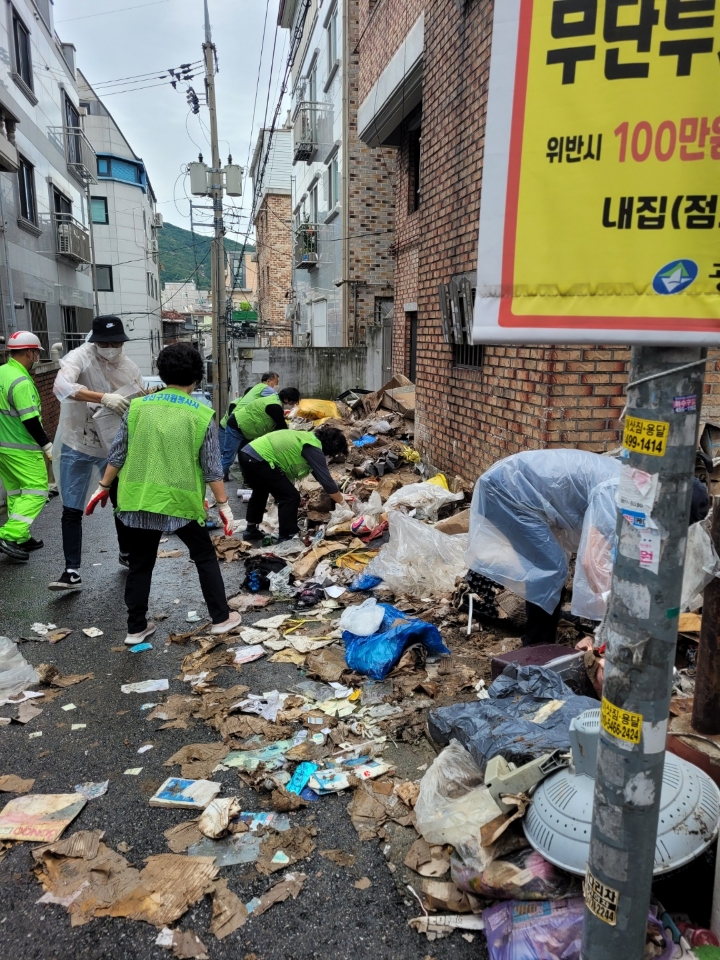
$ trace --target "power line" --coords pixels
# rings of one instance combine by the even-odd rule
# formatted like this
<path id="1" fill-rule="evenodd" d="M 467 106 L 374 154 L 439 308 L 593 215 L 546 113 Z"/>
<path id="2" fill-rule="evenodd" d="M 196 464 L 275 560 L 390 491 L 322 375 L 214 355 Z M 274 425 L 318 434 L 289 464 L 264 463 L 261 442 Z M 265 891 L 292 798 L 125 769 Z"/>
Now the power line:
<path id="1" fill-rule="evenodd" d="M 170 2 L 170 0 L 152 0 L 149 2 L 129 7 L 117 8 L 112 10 L 69 18 L 54 21 L 57 23 L 70 22 L 100 16 L 105 16 L 116 13 L 119 13 L 153 5 Z"/>
<path id="2" fill-rule="evenodd" d="M 189 63 L 182 63 L 179 67 L 169 68 L 163 68 L 145 73 L 130 76 L 106 81 L 100 81 L 93 83 L 93 87 L 105 86 L 143 78 L 154 79 L 157 74 L 164 71 L 164 73 L 179 72 L 181 73 L 201 64 L 203 60 L 197 60 Z"/>

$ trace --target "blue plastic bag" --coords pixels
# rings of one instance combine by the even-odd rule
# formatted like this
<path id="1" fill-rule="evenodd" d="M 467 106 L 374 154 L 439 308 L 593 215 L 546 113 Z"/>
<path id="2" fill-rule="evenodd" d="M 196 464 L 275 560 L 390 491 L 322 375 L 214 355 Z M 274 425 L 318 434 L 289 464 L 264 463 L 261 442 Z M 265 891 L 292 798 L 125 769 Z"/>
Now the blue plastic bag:
<path id="1" fill-rule="evenodd" d="M 354 446 L 357 448 L 359 448 L 376 443 L 378 439 L 374 436 L 369 434 L 365 434 L 357 440 L 352 441 Z"/>
<path id="2" fill-rule="evenodd" d="M 442 641 L 441 634 L 435 626 L 419 619 L 412 618 L 388 604 L 382 604 L 385 610 L 385 615 L 378 632 L 369 636 L 359 636 L 344 630 L 342 637 L 345 644 L 345 659 L 349 667 L 376 680 L 383 680 L 397 663 L 407 647 L 418 642 L 423 644 L 430 654 L 451 654 Z M 402 620 L 400 624 L 392 626 L 398 620 Z"/>
<path id="3" fill-rule="evenodd" d="M 358 573 L 348 588 L 352 592 L 356 592 L 370 590 L 382 583 L 382 579 L 362 571 Z"/>

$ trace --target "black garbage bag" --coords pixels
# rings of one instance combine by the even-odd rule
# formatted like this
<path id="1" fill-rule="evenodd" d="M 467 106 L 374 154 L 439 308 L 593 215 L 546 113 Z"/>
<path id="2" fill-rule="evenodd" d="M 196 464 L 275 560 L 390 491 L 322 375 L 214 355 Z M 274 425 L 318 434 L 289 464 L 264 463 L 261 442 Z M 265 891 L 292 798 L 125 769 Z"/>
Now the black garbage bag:
<path id="1" fill-rule="evenodd" d="M 570 751 L 569 726 L 572 719 L 587 709 L 598 709 L 598 701 L 589 697 L 576 695 L 555 672 L 544 667 L 510 664 L 488 689 L 489 699 L 451 705 L 430 712 L 428 726 L 431 737 L 439 744 L 446 745 L 452 739 L 458 740 L 470 753 L 483 772 L 489 760 L 498 754 L 519 766 L 555 749 Z"/>
<path id="2" fill-rule="evenodd" d="M 245 576 L 242 587 L 254 593 L 269 589 L 269 575 L 278 572 L 287 566 L 286 561 L 272 554 L 264 554 L 247 559 L 245 563 Z M 294 578 L 291 574 L 290 580 L 291 584 Z"/>

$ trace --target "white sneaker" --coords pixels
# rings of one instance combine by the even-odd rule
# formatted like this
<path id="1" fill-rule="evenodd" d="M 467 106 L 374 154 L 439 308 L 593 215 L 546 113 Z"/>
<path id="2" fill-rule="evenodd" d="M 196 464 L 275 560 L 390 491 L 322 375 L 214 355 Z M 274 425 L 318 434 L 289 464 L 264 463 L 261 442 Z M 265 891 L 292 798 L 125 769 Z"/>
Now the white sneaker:
<path id="1" fill-rule="evenodd" d="M 213 624 L 209 632 L 214 635 L 219 635 L 224 634 L 241 625 L 241 614 L 238 612 L 231 612 L 228 620 L 217 624 Z"/>
<path id="2" fill-rule="evenodd" d="M 146 628 L 144 631 L 134 634 L 128 633 L 124 641 L 125 645 L 132 646 L 142 642 L 150 636 L 154 634 L 157 628 L 155 624 L 149 621 Z"/>

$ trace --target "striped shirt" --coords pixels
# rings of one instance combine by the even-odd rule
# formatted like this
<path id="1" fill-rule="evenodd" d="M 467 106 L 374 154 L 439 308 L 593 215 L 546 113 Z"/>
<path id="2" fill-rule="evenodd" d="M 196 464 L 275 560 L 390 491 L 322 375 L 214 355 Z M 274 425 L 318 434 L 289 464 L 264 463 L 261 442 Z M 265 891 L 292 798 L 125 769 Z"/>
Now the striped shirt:
<path id="1" fill-rule="evenodd" d="M 125 526 L 141 529 L 161 531 L 165 533 L 174 533 L 189 523 L 188 518 L 175 517 L 143 511 L 118 511 L 117 516 Z M 223 475 L 217 429 L 213 420 L 208 426 L 199 455 L 203 478 L 206 483 L 221 480 Z M 122 419 L 121 425 L 111 447 L 108 459 L 108 464 L 121 469 L 127 458 L 128 437 L 127 412 Z"/>

